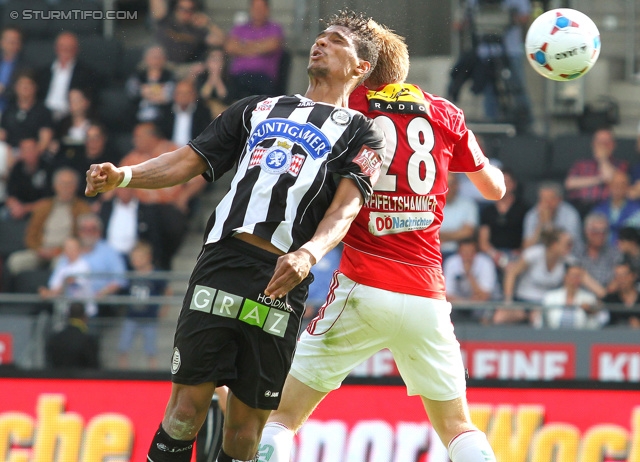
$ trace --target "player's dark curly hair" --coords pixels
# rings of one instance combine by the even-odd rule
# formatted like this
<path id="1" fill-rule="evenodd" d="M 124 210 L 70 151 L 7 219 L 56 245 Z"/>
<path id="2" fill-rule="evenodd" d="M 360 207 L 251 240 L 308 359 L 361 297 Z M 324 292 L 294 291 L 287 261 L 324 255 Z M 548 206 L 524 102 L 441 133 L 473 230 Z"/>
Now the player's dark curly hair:
<path id="1" fill-rule="evenodd" d="M 370 71 L 364 76 L 362 80 L 366 80 L 377 64 L 378 54 L 376 43 L 376 36 L 369 26 L 370 18 L 350 10 L 339 10 L 339 12 L 323 22 L 325 23 L 326 27 L 333 26 L 340 26 L 348 29 L 354 33 L 356 50 L 358 58 L 369 62 L 371 65 Z"/>

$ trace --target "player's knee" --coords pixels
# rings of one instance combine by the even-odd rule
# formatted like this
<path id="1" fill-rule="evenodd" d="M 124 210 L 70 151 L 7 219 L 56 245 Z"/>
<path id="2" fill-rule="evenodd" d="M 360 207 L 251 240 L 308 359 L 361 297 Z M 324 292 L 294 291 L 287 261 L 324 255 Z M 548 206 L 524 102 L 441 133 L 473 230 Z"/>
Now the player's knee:
<path id="1" fill-rule="evenodd" d="M 163 423 L 165 430 L 171 437 L 180 440 L 185 440 L 193 438 L 199 429 L 197 425 L 198 412 L 195 405 L 182 401 L 176 403 L 170 408 L 168 408 Z"/>
<path id="2" fill-rule="evenodd" d="M 237 427 L 225 427 L 223 439 L 225 450 L 236 459 L 245 460 L 251 459 L 255 456 L 260 440 L 260 432 L 256 429 L 246 426 L 241 426 Z"/>

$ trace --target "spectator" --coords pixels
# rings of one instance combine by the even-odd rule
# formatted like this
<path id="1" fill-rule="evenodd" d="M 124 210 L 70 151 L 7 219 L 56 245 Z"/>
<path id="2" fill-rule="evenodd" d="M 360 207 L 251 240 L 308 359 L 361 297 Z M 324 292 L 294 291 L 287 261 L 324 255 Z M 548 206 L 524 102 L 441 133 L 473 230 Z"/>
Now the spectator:
<path id="1" fill-rule="evenodd" d="M 113 148 L 107 149 L 108 145 L 108 139 L 105 127 L 101 123 L 91 122 L 87 129 L 83 149 L 74 150 L 66 149 L 57 153 L 52 162 L 58 166 L 66 166 L 77 171 L 81 178 L 85 176 L 91 164 L 106 162 L 117 162 L 121 159 L 119 153 Z M 84 195 L 85 184 L 82 181 L 79 185 L 79 194 Z M 84 198 L 93 204 L 98 199 L 94 198 Z"/>
<path id="2" fill-rule="evenodd" d="M 72 298 L 92 297 L 91 284 L 88 275 L 91 269 L 88 263 L 82 256 L 82 249 L 81 244 L 78 238 L 72 236 L 67 238 L 64 243 L 62 254 L 56 262 L 52 273 L 48 282 L 48 287 L 39 287 L 39 294 L 44 298 L 51 298 L 63 295 Z M 85 313 L 91 317 L 97 315 L 97 306 L 93 300 L 89 300 L 84 303 Z"/>
<path id="3" fill-rule="evenodd" d="M 544 325 L 553 329 L 565 328 L 584 329 L 597 329 L 603 327 L 608 321 L 609 317 L 608 312 L 597 307 L 598 300 L 594 294 L 581 287 L 584 276 L 584 269 L 577 263 L 566 265 L 563 287 L 546 292 L 543 300 L 544 312 Z"/>
<path id="4" fill-rule="evenodd" d="M 95 117 L 93 113 L 93 104 L 90 93 L 87 89 L 71 88 L 68 95 L 69 101 L 69 114 L 55 124 L 55 137 L 60 143 L 62 147 L 83 145 L 86 139 L 87 131 Z M 51 149 L 55 153 L 58 149 Z"/>
<path id="5" fill-rule="evenodd" d="M 220 46 L 224 43 L 225 35 L 221 28 L 212 23 L 207 15 L 197 10 L 197 3 L 193 0 L 178 0 L 175 4 L 173 11 L 169 12 L 168 0 L 149 0 L 150 12 L 157 25 L 156 34 L 156 39 L 166 52 L 169 62 L 173 64 L 176 74 L 180 78 L 186 77 L 191 71 L 193 63 L 203 61 L 207 46 Z"/>
<path id="6" fill-rule="evenodd" d="M 21 141 L 17 160 L 12 167 L 7 180 L 7 191 L 6 208 L 11 219 L 19 220 L 26 218 L 33 210 L 39 200 L 51 195 L 51 187 L 50 176 L 51 166 L 43 159 L 35 139 L 25 139 Z"/>
<path id="7" fill-rule="evenodd" d="M 610 325 L 627 326 L 636 329 L 640 329 L 640 312 L 639 293 L 637 288 L 638 274 L 636 270 L 628 263 L 619 263 L 614 269 L 614 273 L 615 289 L 611 291 L 603 298 L 603 302 L 610 311 Z"/>
<path id="8" fill-rule="evenodd" d="M 82 214 L 89 212 L 89 204 L 82 199 L 76 197 L 79 179 L 75 171 L 67 168 L 62 168 L 55 172 L 53 180 L 54 197 L 43 199 L 35 205 L 26 230 L 25 241 L 26 249 L 13 252 L 7 260 L 7 267 L 12 276 L 24 271 L 50 267 L 52 260 L 60 255 L 64 243 L 67 238 L 76 234 L 75 219 Z"/>
<path id="9" fill-rule="evenodd" d="M 9 175 L 16 160 L 12 148 L 6 143 L 0 140 L 0 218 L 4 214 L 6 217 L 7 211 L 3 207 L 7 198 L 7 186 Z"/>
<path id="10" fill-rule="evenodd" d="M 87 317 L 83 303 L 72 303 L 69 309 L 68 323 L 62 330 L 52 335 L 48 340 L 46 346 L 46 356 L 48 368 L 99 369 L 99 345 L 97 339 L 88 333 L 87 321 Z"/>
<path id="11" fill-rule="evenodd" d="M 40 87 L 46 107 L 51 111 L 55 121 L 59 121 L 69 113 L 69 92 L 71 88 L 95 89 L 99 88 L 99 80 L 93 71 L 78 59 L 79 45 L 77 36 L 73 32 L 66 31 L 61 33 L 56 37 L 55 46 L 55 52 L 56 58 L 52 64 L 40 70 L 38 74 L 41 79 Z"/>
<path id="12" fill-rule="evenodd" d="M 458 174 L 449 172 L 448 175 L 448 190 L 445 207 L 443 212 L 444 216 L 440 232 L 441 249 L 444 260 L 448 256 L 456 252 L 458 244 L 461 240 L 473 237 L 477 230 L 479 222 L 479 214 L 478 205 L 471 199 L 458 195 Z"/>
<path id="13" fill-rule="evenodd" d="M 342 245 L 338 245 L 323 257 L 313 268 L 313 281 L 309 287 L 309 295 L 306 302 L 300 329 L 300 334 L 304 331 L 309 323 L 314 319 L 325 302 L 330 291 L 331 285 L 334 279 L 335 273 L 339 266 L 342 253 Z"/>
<path id="14" fill-rule="evenodd" d="M 12 95 L 12 91 L 16 77 L 25 67 L 21 56 L 23 35 L 21 31 L 17 28 L 9 26 L 3 29 L 0 38 L 0 113 L 4 112 Z"/>
<path id="15" fill-rule="evenodd" d="M 254 94 L 267 95 L 274 95 L 277 91 L 278 78 L 280 71 L 280 64 L 283 51 L 284 34 L 281 26 L 270 20 L 269 0 L 249 0 L 249 22 L 236 26 L 230 31 L 229 36 L 225 44 L 225 50 L 231 58 L 229 73 L 231 77 L 232 86 L 230 90 L 232 100 L 237 100 Z"/>
<path id="16" fill-rule="evenodd" d="M 541 239 L 542 243 L 534 245 L 524 250 L 520 258 L 515 262 L 507 267 L 504 280 L 504 300 L 508 305 L 512 302 L 523 302 L 539 306 L 542 302 L 547 291 L 560 287 L 563 281 L 565 273 L 565 264 L 570 254 L 573 242 L 571 235 L 566 231 L 555 229 L 542 232 Z M 500 308 L 495 311 L 493 318 L 493 324 L 523 323 L 527 324 L 533 321 L 535 316 L 530 309 L 520 309 Z"/>
<path id="17" fill-rule="evenodd" d="M 12 147 L 17 148 L 22 140 L 29 138 L 36 138 L 39 151 L 44 152 L 50 144 L 53 138 L 53 123 L 50 111 L 37 99 L 37 86 L 35 78 L 30 73 L 23 73 L 16 78 L 15 87 L 15 101 L 11 102 L 3 113 L 0 125 L 0 139 L 7 142 Z"/>
<path id="18" fill-rule="evenodd" d="M 487 302 L 497 295 L 498 285 L 496 266 L 490 257 L 483 253 L 478 253 L 478 244 L 474 238 L 467 238 L 459 242 L 457 254 L 452 255 L 444 261 L 443 268 L 446 286 L 447 300 L 453 303 L 476 302 Z M 476 309 L 465 310 L 457 309 L 452 312 L 452 321 L 456 322 L 472 320 L 476 321 L 481 318 L 482 312 Z"/>
<path id="19" fill-rule="evenodd" d="M 198 135 L 208 126 L 211 121 L 211 114 L 207 106 L 203 104 L 198 100 L 196 90 L 193 83 L 188 80 L 184 80 L 177 83 L 173 96 L 173 104 L 163 108 L 157 123 L 164 136 L 172 141 L 178 146 L 183 146 Z"/>
<path id="20" fill-rule="evenodd" d="M 553 182 L 544 182 L 539 185 L 538 192 L 538 202 L 525 214 L 524 223 L 523 246 L 525 248 L 540 243 L 542 231 L 553 229 L 563 229 L 570 233 L 575 243 L 581 241 L 582 237 L 582 227 L 580 215 L 576 209 L 570 204 L 563 200 L 563 193 L 561 184 Z"/>
<path id="21" fill-rule="evenodd" d="M 130 258 L 131 264 L 136 274 L 131 279 L 128 290 L 128 295 L 140 301 L 128 306 L 119 341 L 119 367 L 123 369 L 129 369 L 129 356 L 135 337 L 138 332 L 144 336 L 144 349 L 147 356 L 147 364 L 150 369 L 157 369 L 157 329 L 158 319 L 163 316 L 160 305 L 156 303 L 143 303 L 151 297 L 171 294 L 166 280 L 152 276 L 154 271 L 152 249 L 150 245 L 144 242 L 138 242 L 131 251 Z"/>
<path id="22" fill-rule="evenodd" d="M 161 46 L 152 46 L 146 50 L 143 60 L 142 69 L 128 79 L 125 86 L 128 95 L 134 102 L 137 108 L 136 115 L 136 120 L 139 122 L 152 121 L 158 118 L 160 114 L 160 109 L 163 105 L 168 104 L 171 100 L 175 84 L 175 78 L 172 71 L 168 69 L 165 51 Z"/>
<path id="23" fill-rule="evenodd" d="M 201 176 L 197 176 L 185 184 L 162 189 L 136 189 L 136 196 L 141 204 L 145 204 L 151 211 L 149 215 L 153 221 L 149 226 L 154 227 L 153 248 L 160 251 L 156 258 L 158 268 L 166 270 L 171 268 L 171 260 L 177 251 L 185 235 L 188 218 L 191 210 L 191 202 L 202 190 L 207 183 Z M 163 153 L 175 150 L 177 146 L 165 138 L 155 125 L 151 123 L 141 123 L 134 128 L 133 137 L 134 150 L 122 159 L 121 165 L 133 165 L 154 158 Z"/>
<path id="24" fill-rule="evenodd" d="M 459 88 L 469 76 L 474 78 L 473 92 L 484 93 L 484 108 L 487 119 L 492 122 L 507 122 L 516 124 L 519 131 L 528 129 L 531 121 L 531 109 L 526 87 L 524 40 L 524 29 L 530 22 L 532 9 L 530 0 L 501 0 L 495 1 L 467 0 L 463 22 L 455 26 L 470 30 L 472 35 L 471 41 L 473 49 L 464 55 L 465 60 L 456 64 L 457 71 L 452 74 L 452 83 L 449 91 L 453 101 L 456 101 Z M 508 68 L 509 90 L 504 90 L 504 82 L 501 86 L 499 81 L 506 78 L 502 68 Z M 510 92 L 509 96 L 513 99 L 512 105 L 506 106 L 504 91 Z"/>
<path id="25" fill-rule="evenodd" d="M 633 267 L 635 272 L 640 272 L 640 230 L 632 227 L 624 227 L 619 230 L 617 246 L 620 257 L 620 262 L 628 263 Z"/>
<path id="26" fill-rule="evenodd" d="M 229 88 L 226 80 L 225 55 L 223 48 L 214 48 L 209 51 L 202 72 L 197 75 L 195 82 L 198 93 L 199 99 L 207 104 L 211 113 L 214 118 L 222 112 L 231 102 L 229 95 Z"/>
<path id="27" fill-rule="evenodd" d="M 609 184 L 613 178 L 615 171 L 620 170 L 627 171 L 628 166 L 626 162 L 613 157 L 616 146 L 613 130 L 604 128 L 596 131 L 593 135 L 591 147 L 592 151 L 592 158 L 579 160 L 574 163 L 568 173 L 565 183 L 569 201 L 576 207 L 582 216 L 586 215 L 595 205 L 609 198 Z"/>
<path id="28" fill-rule="evenodd" d="M 611 245 L 615 245 L 617 241 L 619 229 L 626 226 L 640 226 L 640 201 L 636 200 L 628 199 L 630 191 L 630 184 L 629 175 L 623 171 L 617 170 L 613 175 L 609 185 L 610 197 L 593 208 L 592 212 L 600 213 L 607 217 L 609 225 L 609 240 Z"/>
<path id="29" fill-rule="evenodd" d="M 600 297 L 604 296 L 608 285 L 611 280 L 615 263 L 620 258 L 616 248 L 609 245 L 608 242 L 609 224 L 606 216 L 595 212 L 585 216 L 584 227 L 585 241 L 577 243 L 574 247 L 573 254 L 577 259 L 585 270 L 585 276 L 584 283 L 586 287 Z"/>
<path id="30" fill-rule="evenodd" d="M 99 212 L 105 227 L 105 234 L 107 243 L 121 254 L 129 264 L 129 255 L 138 240 L 145 240 L 152 241 L 149 237 L 155 230 L 153 226 L 149 225 L 150 221 L 148 208 L 140 203 L 135 194 L 135 190 L 131 188 L 116 188 L 112 198 L 103 202 Z M 153 242 L 159 242 L 161 239 L 153 239 Z"/>
<path id="31" fill-rule="evenodd" d="M 508 262 L 516 259 L 521 250 L 522 246 L 524 219 L 527 210 L 523 201 L 519 198 L 517 193 L 518 185 L 517 181 L 510 170 L 503 170 L 505 180 L 506 192 L 502 199 L 489 204 L 482 209 L 480 215 L 480 225 L 478 237 L 480 250 L 491 257 L 495 264 L 500 268 L 504 268 Z"/>
<path id="32" fill-rule="evenodd" d="M 125 262 L 121 255 L 102 238 L 103 224 L 99 217 L 91 212 L 78 216 L 77 221 L 78 236 L 82 245 L 83 257 L 89 264 L 92 273 L 96 275 L 91 277 L 91 291 L 97 299 L 117 293 L 127 285 L 123 277 L 126 270 Z M 113 314 L 113 307 L 100 304 L 98 316 L 108 316 Z"/>

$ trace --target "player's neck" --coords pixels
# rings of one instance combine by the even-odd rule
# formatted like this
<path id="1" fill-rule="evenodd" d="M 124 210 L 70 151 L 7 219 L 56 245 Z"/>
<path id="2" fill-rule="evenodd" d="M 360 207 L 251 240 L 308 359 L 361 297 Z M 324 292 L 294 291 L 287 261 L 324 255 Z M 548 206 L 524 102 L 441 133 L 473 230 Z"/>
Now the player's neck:
<path id="1" fill-rule="evenodd" d="M 347 107 L 348 105 L 349 93 L 347 87 L 342 84 L 338 85 L 319 79 L 310 79 L 309 86 L 305 94 L 306 97 L 316 102 L 322 102 L 342 107 Z"/>

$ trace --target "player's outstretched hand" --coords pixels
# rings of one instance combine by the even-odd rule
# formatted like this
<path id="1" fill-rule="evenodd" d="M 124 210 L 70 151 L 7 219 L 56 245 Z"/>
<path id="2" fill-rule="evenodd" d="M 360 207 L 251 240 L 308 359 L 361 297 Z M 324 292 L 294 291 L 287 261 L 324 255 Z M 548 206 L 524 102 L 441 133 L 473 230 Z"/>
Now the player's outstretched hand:
<path id="1" fill-rule="evenodd" d="M 121 182 L 124 177 L 122 170 L 116 167 L 112 163 L 106 162 L 108 163 L 96 164 L 92 164 L 86 174 L 86 182 L 85 195 L 88 197 L 94 197 L 99 193 L 103 193 L 115 189 Z"/>
<path id="2" fill-rule="evenodd" d="M 275 269 L 274 274 L 265 290 L 265 294 L 272 298 L 281 298 L 307 277 L 313 264 L 309 253 L 303 250 L 298 250 L 294 252 L 288 253 L 279 257 Z"/>

